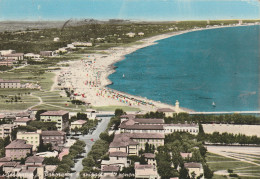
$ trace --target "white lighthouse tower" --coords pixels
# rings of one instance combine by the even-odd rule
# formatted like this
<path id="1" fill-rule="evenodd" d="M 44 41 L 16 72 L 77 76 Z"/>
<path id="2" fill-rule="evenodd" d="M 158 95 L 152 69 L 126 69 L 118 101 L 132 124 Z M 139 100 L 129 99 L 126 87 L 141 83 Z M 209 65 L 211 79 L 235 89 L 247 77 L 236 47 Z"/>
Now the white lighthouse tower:
<path id="1" fill-rule="evenodd" d="M 180 112 L 179 101 L 177 99 L 175 105 L 175 110 L 177 114 Z"/>

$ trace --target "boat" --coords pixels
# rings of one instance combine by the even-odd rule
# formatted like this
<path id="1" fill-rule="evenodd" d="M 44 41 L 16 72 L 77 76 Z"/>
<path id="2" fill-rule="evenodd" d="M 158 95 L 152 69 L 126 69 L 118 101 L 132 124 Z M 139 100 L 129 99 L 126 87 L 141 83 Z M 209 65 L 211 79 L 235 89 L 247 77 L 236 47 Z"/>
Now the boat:
<path id="1" fill-rule="evenodd" d="M 215 107 L 216 107 L 216 105 L 214 101 L 213 100 L 212 106 Z"/>
<path id="2" fill-rule="evenodd" d="M 123 73 L 123 78 L 125 78 L 125 75 Z"/>

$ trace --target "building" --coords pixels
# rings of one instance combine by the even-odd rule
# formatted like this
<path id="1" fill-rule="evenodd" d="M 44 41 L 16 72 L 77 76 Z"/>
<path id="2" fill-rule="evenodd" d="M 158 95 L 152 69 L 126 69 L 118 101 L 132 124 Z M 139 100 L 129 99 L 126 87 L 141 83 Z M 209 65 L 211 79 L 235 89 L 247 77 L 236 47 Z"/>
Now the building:
<path id="1" fill-rule="evenodd" d="M 35 156 L 43 157 L 44 158 L 56 157 L 60 154 L 56 151 L 52 151 L 54 152 L 44 152 L 36 153 Z"/>
<path id="2" fill-rule="evenodd" d="M 0 167 L 2 167 L 2 165 L 8 162 L 11 162 L 11 158 L 9 157 L 2 157 L 4 158 L 0 158 Z"/>
<path id="3" fill-rule="evenodd" d="M 1 50 L 0 52 L 0 56 L 3 56 L 16 53 L 16 51 L 14 50 Z"/>
<path id="4" fill-rule="evenodd" d="M 64 111 L 60 110 L 61 111 L 48 111 L 41 114 L 40 113 L 40 117 L 41 121 L 46 122 L 56 122 L 56 126 L 59 131 L 64 130 L 67 126 L 68 128 L 69 113 L 68 111 Z"/>
<path id="5" fill-rule="evenodd" d="M 135 33 L 131 32 L 130 32 L 125 35 L 131 38 L 135 37 Z"/>
<path id="6" fill-rule="evenodd" d="M 131 139 L 136 142 L 138 142 L 139 146 L 139 150 L 142 149 L 144 150 L 145 148 L 145 144 L 148 143 L 149 145 L 153 145 L 155 148 L 155 149 L 160 146 L 163 146 L 164 144 L 164 139 L 165 137 L 163 133 L 134 133 L 131 135 Z"/>
<path id="7" fill-rule="evenodd" d="M 168 108 L 160 108 L 156 111 L 159 112 L 161 112 L 165 114 L 165 117 L 173 117 L 173 114 L 176 113 L 175 110 Z"/>
<path id="8" fill-rule="evenodd" d="M 56 37 L 52 40 L 55 42 L 61 41 L 60 40 L 60 38 L 58 37 Z"/>
<path id="9" fill-rule="evenodd" d="M 13 124 L 17 126 L 27 126 L 28 124 L 32 119 L 28 118 L 24 117 L 26 118 L 17 118 L 16 121 L 15 119 Z"/>
<path id="10" fill-rule="evenodd" d="M 180 154 L 183 159 L 190 158 L 192 157 L 192 153 L 184 153 L 180 152 Z"/>
<path id="11" fill-rule="evenodd" d="M 15 61 L 13 59 L 10 59 L 6 60 L 0 60 L 0 66 L 5 66 L 12 67 L 13 66 Z"/>
<path id="12" fill-rule="evenodd" d="M 38 148 L 40 144 L 40 134 L 36 132 L 18 132 L 17 135 L 17 139 L 21 139 L 26 140 L 26 143 L 32 145 L 33 147 L 33 151 L 36 151 Z"/>
<path id="13" fill-rule="evenodd" d="M 191 163 L 184 163 L 184 167 L 188 169 L 189 173 L 189 175 L 191 178 L 193 174 L 194 175 L 195 173 L 195 178 L 200 177 L 198 176 L 202 176 L 201 179 L 204 179 L 204 172 L 203 167 L 201 163 L 189 162 Z"/>
<path id="14" fill-rule="evenodd" d="M 163 125 L 161 125 L 165 122 L 161 119 L 130 119 L 126 121 L 123 121 L 119 126 L 119 130 L 120 132 L 133 133 L 163 133 L 164 131 Z"/>
<path id="15" fill-rule="evenodd" d="M 194 135 L 197 135 L 199 131 L 199 125 L 197 124 L 164 124 L 164 133 L 166 134 L 170 134 L 174 132 L 186 132 L 190 133 Z"/>
<path id="16" fill-rule="evenodd" d="M 12 132 L 14 128 L 15 128 L 17 127 L 13 124 L 4 124 L 0 125 L 0 138 L 4 138 L 11 135 Z"/>
<path id="17" fill-rule="evenodd" d="M 44 57 L 53 56 L 54 54 L 54 52 L 52 51 L 40 51 L 40 56 Z"/>
<path id="18" fill-rule="evenodd" d="M 8 157 L 12 158 L 14 160 L 20 160 L 22 158 L 26 158 L 27 156 L 32 154 L 32 150 L 33 146 L 29 144 L 26 144 L 26 140 L 17 139 L 13 141 L 10 144 L 5 147 L 5 156 Z"/>
<path id="19" fill-rule="evenodd" d="M 90 42 L 74 42 L 71 44 L 75 46 L 73 47 L 91 47 L 94 45 Z"/>
<path id="20" fill-rule="evenodd" d="M 106 165 L 101 168 L 101 172 L 103 176 L 117 176 L 120 169 L 120 167 L 115 165 Z"/>
<path id="21" fill-rule="evenodd" d="M 155 154 L 151 153 L 144 153 L 143 155 L 145 159 L 145 161 L 149 164 L 147 165 L 152 165 L 156 166 Z"/>
<path id="22" fill-rule="evenodd" d="M 143 32 L 139 32 L 138 35 L 140 36 L 144 36 L 144 33 Z"/>
<path id="23" fill-rule="evenodd" d="M 130 161 L 127 160 L 127 158 L 128 154 L 124 152 L 119 151 L 117 152 L 110 152 L 109 155 L 109 160 L 102 160 L 101 165 L 101 167 L 107 165 L 115 165 L 120 167 L 120 171 L 121 169 L 122 171 L 123 167 L 128 167 Z"/>
<path id="24" fill-rule="evenodd" d="M 152 165 L 142 165 L 138 162 L 136 162 L 134 167 L 135 169 L 135 178 L 148 179 L 159 179 L 160 177 L 157 172 L 157 170 L 156 166 Z"/>
<path id="25" fill-rule="evenodd" d="M 12 54 L 3 55 L 2 57 L 5 59 L 12 59 L 17 61 L 24 60 L 24 54 L 22 53 L 10 53 Z"/>
<path id="26" fill-rule="evenodd" d="M 30 53 L 28 53 L 23 56 L 27 59 L 40 59 L 40 55 L 38 54 Z"/>
<path id="27" fill-rule="evenodd" d="M 137 116 L 134 114 L 124 114 L 126 115 L 121 115 L 120 117 L 121 123 L 125 121 L 131 119 L 133 119 Z"/>
<path id="28" fill-rule="evenodd" d="M 42 131 L 41 134 L 42 141 L 44 144 L 51 143 L 53 147 L 58 146 L 63 146 L 65 144 L 66 140 L 66 133 L 61 131 Z"/>
<path id="29" fill-rule="evenodd" d="M 27 158 L 25 162 L 25 165 L 42 165 L 44 160 L 44 158 L 43 157 L 35 156 L 31 156 Z"/>
<path id="30" fill-rule="evenodd" d="M 70 128 L 73 129 L 78 128 L 78 129 L 82 127 L 87 121 L 85 120 L 76 120 L 78 121 L 71 122 Z"/>
<path id="31" fill-rule="evenodd" d="M 21 112 L 16 114 L 16 118 L 30 118 L 30 116 L 31 116 L 29 112 Z"/>
<path id="32" fill-rule="evenodd" d="M 22 87 L 20 81 L 21 80 L 6 80 L 0 79 L 0 88 L 21 88 Z"/>

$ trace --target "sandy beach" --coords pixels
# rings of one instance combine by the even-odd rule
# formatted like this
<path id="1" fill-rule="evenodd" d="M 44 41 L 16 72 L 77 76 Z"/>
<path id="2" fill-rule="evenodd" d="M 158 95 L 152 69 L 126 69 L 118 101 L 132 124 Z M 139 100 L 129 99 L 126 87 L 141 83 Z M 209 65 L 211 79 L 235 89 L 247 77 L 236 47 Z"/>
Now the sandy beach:
<path id="1" fill-rule="evenodd" d="M 159 108 L 170 108 L 176 110 L 175 106 L 151 100 L 141 97 L 128 94 L 114 90 L 110 89 L 106 86 L 112 83 L 108 78 L 109 75 L 115 72 L 115 69 L 113 68 L 113 64 L 119 61 L 124 59 L 124 56 L 133 52 L 139 49 L 152 45 L 156 44 L 156 41 L 168 38 L 173 36 L 180 35 L 186 33 L 195 31 L 219 28 L 230 27 L 234 26 L 217 26 L 215 27 L 194 29 L 190 30 L 169 33 L 155 36 L 137 41 L 138 43 L 132 46 L 115 47 L 107 50 L 102 50 L 102 53 L 88 54 L 83 54 L 81 60 L 77 61 L 73 61 L 67 62 L 69 65 L 69 67 L 64 67 L 57 73 L 58 77 L 55 84 L 56 86 L 58 81 L 60 81 L 61 87 L 69 88 L 74 91 L 75 98 L 86 102 L 93 106 L 121 106 L 119 105 L 134 107 L 141 109 L 143 111 L 155 111 Z M 178 112 L 182 112 L 189 111 L 189 109 L 182 108 L 180 100 L 180 105 L 181 107 Z M 175 99 L 179 99 L 176 96 Z"/>

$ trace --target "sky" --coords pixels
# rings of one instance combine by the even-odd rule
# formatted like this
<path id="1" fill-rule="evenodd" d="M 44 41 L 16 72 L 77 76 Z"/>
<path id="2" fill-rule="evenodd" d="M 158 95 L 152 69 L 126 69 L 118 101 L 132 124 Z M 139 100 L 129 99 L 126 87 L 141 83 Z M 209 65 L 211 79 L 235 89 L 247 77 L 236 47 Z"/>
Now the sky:
<path id="1" fill-rule="evenodd" d="M 113 19 L 146 20 L 202 20 L 225 19 L 260 19 L 260 4 L 258 0 L 0 0 L 0 21 L 11 20 L 22 20 L 26 21 L 43 20 L 57 20 L 78 19 L 90 19 L 90 18 L 102 20 Z"/>

